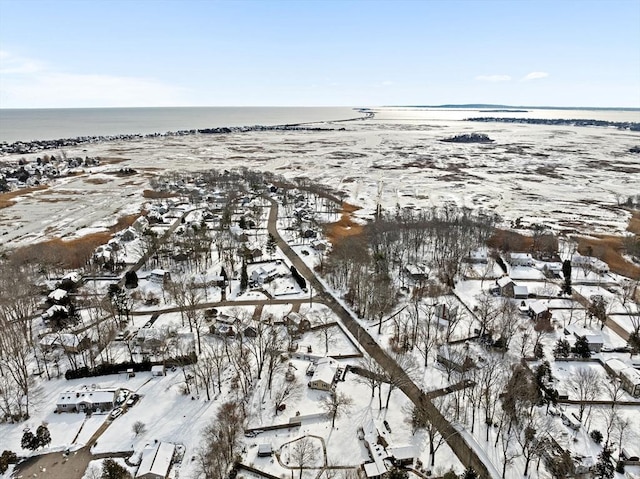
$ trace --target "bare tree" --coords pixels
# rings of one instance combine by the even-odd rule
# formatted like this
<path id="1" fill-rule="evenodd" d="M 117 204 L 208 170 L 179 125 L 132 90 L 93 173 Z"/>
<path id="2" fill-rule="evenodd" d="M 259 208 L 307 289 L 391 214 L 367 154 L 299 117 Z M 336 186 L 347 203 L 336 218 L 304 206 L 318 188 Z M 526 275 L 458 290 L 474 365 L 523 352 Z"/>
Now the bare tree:
<path id="1" fill-rule="evenodd" d="M 135 436 L 137 436 L 146 432 L 146 424 L 141 421 L 136 421 L 132 426 L 132 431 L 134 432 Z"/>
<path id="2" fill-rule="evenodd" d="M 569 379 L 569 385 L 576 390 L 580 402 L 579 407 L 579 420 L 582 422 L 585 409 L 588 403 L 594 400 L 597 396 L 601 387 L 601 382 L 600 377 L 596 371 L 587 367 L 578 369 Z M 589 405 L 589 410 L 592 408 Z"/>
<path id="3" fill-rule="evenodd" d="M 312 439 L 307 436 L 303 436 L 303 437 L 295 441 L 290 453 L 291 458 L 293 462 L 300 470 L 299 475 L 299 479 L 302 478 L 303 469 L 316 460 L 316 447 Z"/>
<path id="4" fill-rule="evenodd" d="M 353 399 L 344 393 L 340 393 L 332 390 L 329 395 L 321 399 L 321 406 L 328 416 L 330 416 L 332 421 L 332 428 L 334 428 L 336 419 L 347 412 L 353 403 Z"/>

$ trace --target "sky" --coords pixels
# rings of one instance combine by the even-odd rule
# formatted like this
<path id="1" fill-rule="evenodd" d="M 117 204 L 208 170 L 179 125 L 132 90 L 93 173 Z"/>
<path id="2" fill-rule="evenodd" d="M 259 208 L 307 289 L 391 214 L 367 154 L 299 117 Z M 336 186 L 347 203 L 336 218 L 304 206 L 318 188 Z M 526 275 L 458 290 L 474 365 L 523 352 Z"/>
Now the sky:
<path id="1" fill-rule="evenodd" d="M 640 107 L 640 0 L 512 0 L 314 1 L 114 0 L 0 0 L 0 108 L 130 107 L 153 106 L 363 106 L 485 103 L 527 106 Z"/>

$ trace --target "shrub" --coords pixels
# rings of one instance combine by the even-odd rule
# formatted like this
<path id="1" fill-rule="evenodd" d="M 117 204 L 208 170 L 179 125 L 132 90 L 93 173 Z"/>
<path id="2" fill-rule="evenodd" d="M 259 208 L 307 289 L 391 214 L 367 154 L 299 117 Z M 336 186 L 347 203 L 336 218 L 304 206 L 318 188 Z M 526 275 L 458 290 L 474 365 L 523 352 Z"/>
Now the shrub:
<path id="1" fill-rule="evenodd" d="M 603 437 L 602 433 L 598 430 L 595 430 L 595 429 L 590 432 L 590 436 L 595 443 L 600 444 L 603 438 Z"/>

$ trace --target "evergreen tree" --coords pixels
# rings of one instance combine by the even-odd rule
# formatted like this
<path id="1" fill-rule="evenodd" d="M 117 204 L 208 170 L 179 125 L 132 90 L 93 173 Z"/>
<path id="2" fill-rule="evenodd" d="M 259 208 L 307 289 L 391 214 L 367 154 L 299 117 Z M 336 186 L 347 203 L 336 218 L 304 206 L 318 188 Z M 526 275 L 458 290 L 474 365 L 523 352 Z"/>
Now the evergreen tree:
<path id="1" fill-rule="evenodd" d="M 572 294 L 572 284 L 571 279 L 572 271 L 571 260 L 565 260 L 562 265 L 562 269 L 564 280 L 563 292 L 568 295 Z"/>
<path id="2" fill-rule="evenodd" d="M 9 465 L 17 463 L 18 461 L 17 455 L 13 452 L 5 449 L 0 457 L 0 474 L 4 474 L 7 470 Z"/>
<path id="3" fill-rule="evenodd" d="M 240 287 L 241 291 L 245 291 L 247 289 L 248 285 L 248 277 L 246 263 L 243 260 L 241 272 Z"/>
<path id="4" fill-rule="evenodd" d="M 397 467 L 392 467 L 394 468 L 390 469 L 387 475 L 387 479 L 408 479 L 408 471 L 404 469 Z"/>
<path id="5" fill-rule="evenodd" d="M 561 357 L 565 358 L 569 357 L 571 351 L 571 347 L 569 343 L 566 339 L 562 338 L 557 341 L 557 342 L 554 348 L 553 353 L 554 357 L 557 358 Z"/>
<path id="6" fill-rule="evenodd" d="M 36 438 L 39 446 L 44 447 L 48 446 L 51 442 L 51 437 L 50 432 L 46 424 L 41 424 L 37 429 L 36 434 Z"/>
<path id="7" fill-rule="evenodd" d="M 31 431 L 27 429 L 24 433 L 21 440 L 21 447 L 24 449 L 35 450 L 39 447 L 39 443 L 37 438 Z"/>
<path id="8" fill-rule="evenodd" d="M 467 467 L 461 477 L 461 479 L 478 479 L 478 475 L 476 471 L 471 467 Z"/>
<path id="9" fill-rule="evenodd" d="M 275 239 L 271 233 L 269 233 L 266 245 L 266 250 L 269 255 L 272 256 L 275 254 L 276 248 L 277 247 Z"/>
<path id="10" fill-rule="evenodd" d="M 581 336 L 577 338 L 573 351 L 575 354 L 582 358 L 591 358 L 591 352 L 589 348 L 589 344 L 585 336 Z"/>
<path id="11" fill-rule="evenodd" d="M 103 461 L 102 474 L 101 479 L 130 479 L 131 475 L 125 468 L 112 459 L 108 458 Z"/>
<path id="12" fill-rule="evenodd" d="M 605 445 L 602 451 L 598 457 L 598 461 L 594 467 L 594 477 L 598 479 L 612 479 L 614 475 L 615 467 L 611 460 L 612 452 L 608 445 Z"/>

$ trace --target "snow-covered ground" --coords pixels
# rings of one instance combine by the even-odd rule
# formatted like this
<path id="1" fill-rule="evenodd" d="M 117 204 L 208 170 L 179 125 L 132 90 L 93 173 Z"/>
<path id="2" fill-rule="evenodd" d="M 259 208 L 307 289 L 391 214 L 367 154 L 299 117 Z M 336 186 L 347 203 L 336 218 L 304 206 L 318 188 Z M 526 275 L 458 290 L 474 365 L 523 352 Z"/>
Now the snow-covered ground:
<path id="1" fill-rule="evenodd" d="M 508 221 L 522 218 L 522 224 L 543 222 L 556 230 L 576 229 L 588 233 L 619 233 L 625 230 L 629 216 L 626 211 L 613 208 L 617 197 L 636 190 L 637 160 L 627 150 L 640 142 L 639 133 L 605 128 L 466 122 L 435 118 L 432 111 L 411 109 L 410 121 L 402 110 L 378 110 L 379 118 L 325 126 L 339 126 L 341 130 L 309 132 L 303 131 L 246 132 L 226 135 L 223 143 L 214 135 L 145 139 L 134 142 L 87 144 L 65 150 L 68 156 L 98 156 L 105 159 L 101 166 L 88 168 L 85 173 L 58 180 L 49 188 L 18 199 L 18 204 L 0 211 L 0 229 L 3 243 L 37 241 L 45 234 L 66 237 L 83 229 L 108 224 L 121 214 L 138 212 L 143 202 L 142 192 L 148 181 L 147 173 L 175 170 L 227 169 L 246 165 L 292 178 L 303 175 L 327 186 L 345 192 L 349 202 L 362 207 L 359 214 L 367 215 L 375 211 L 376 202 L 388 207 L 428 207 L 454 201 L 457 205 L 496 211 Z M 438 141 L 453 134 L 483 132 L 496 141 L 491 144 L 458 144 Z M 103 174 L 124 167 L 134 168 L 140 174 L 123 177 Z M 8 155 L 1 160 L 35 157 L 39 155 Z M 97 174 L 104 182 L 87 181 Z"/>

